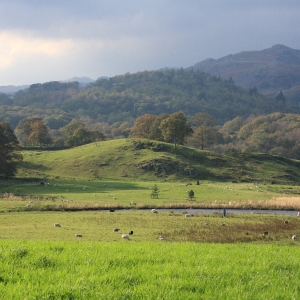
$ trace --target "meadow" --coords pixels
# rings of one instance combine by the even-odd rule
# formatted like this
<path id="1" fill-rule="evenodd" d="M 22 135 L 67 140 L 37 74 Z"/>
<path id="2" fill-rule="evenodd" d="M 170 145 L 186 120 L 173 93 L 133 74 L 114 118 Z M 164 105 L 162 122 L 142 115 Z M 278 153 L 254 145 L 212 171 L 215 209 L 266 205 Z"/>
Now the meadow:
<path id="1" fill-rule="evenodd" d="M 78 179 L 49 179 L 42 185 L 37 181 L 14 182 L 14 184 L 0 187 L 0 212 L 19 211 L 39 211 L 52 210 L 65 211 L 131 208 L 139 209 L 144 208 L 231 208 L 254 209 L 273 209 L 296 210 L 300 209 L 299 185 L 273 185 L 263 184 L 202 181 L 197 186 L 196 181 L 182 182 L 147 182 L 131 181 L 133 182 Z M 159 187 L 158 198 L 150 198 L 155 183 Z M 187 196 L 190 190 L 194 191 L 195 198 L 191 199 Z"/>
<path id="2" fill-rule="evenodd" d="M 299 272 L 299 242 L 291 240 L 293 235 L 300 236 L 300 219 L 296 215 L 300 207 L 299 186 L 296 181 L 279 182 L 296 172 L 297 162 L 288 165 L 283 159 L 269 159 L 255 163 L 238 160 L 227 162 L 220 158 L 183 148 L 178 153 L 157 151 L 146 147 L 136 148 L 131 141 L 116 140 L 109 143 L 88 145 L 69 150 L 57 151 L 24 151 L 24 164 L 15 179 L 0 182 L 0 299 L 300 299 Z M 221 214 L 224 208 L 296 210 L 294 215 L 266 214 Z M 164 169 L 178 164 L 181 171 L 203 170 L 204 174 L 211 174 L 206 178 L 188 177 L 176 172 L 166 174 Z M 220 211 L 215 213 L 193 213 L 191 217 L 185 217 L 185 212 L 179 213 L 175 208 L 182 208 L 188 212 L 190 208 L 213 208 Z M 165 165 L 154 170 L 136 169 L 137 165 L 149 166 L 162 160 Z M 244 181 L 228 180 L 214 180 L 209 177 L 223 175 L 227 178 L 237 178 L 245 171 Z M 158 198 L 150 198 L 155 184 L 159 187 Z M 165 212 L 151 213 L 150 208 L 166 208 Z M 133 230 L 129 240 L 122 240 L 121 235 Z M 188 198 L 188 190 L 194 190 L 194 199 Z M 261 180 L 249 181 L 251 175 Z M 226 169 L 221 170 L 219 165 L 227 165 Z M 54 227 L 54 223 L 59 223 L 62 227 Z M 196 162 L 191 161 L 191 157 L 196 157 Z M 273 181 L 275 174 L 278 182 Z M 114 228 L 121 228 L 115 233 Z"/>
<path id="3" fill-rule="evenodd" d="M 285 246 L 240 244 L 172 243 L 156 243 L 146 242 L 133 244 L 129 242 L 119 243 L 89 242 L 43 242 L 21 241 L 0 241 L 1 268 L 0 285 L 1 299 L 252 299 L 299 299 L 300 295 L 299 277 L 300 267 L 298 247 Z"/>

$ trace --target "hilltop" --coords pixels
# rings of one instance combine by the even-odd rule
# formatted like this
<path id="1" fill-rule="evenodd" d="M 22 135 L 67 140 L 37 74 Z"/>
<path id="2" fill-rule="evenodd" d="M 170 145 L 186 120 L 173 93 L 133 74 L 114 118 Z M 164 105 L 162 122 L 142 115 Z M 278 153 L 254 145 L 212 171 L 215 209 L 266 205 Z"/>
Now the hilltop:
<path id="1" fill-rule="evenodd" d="M 245 51 L 235 54 L 228 55 L 219 59 L 207 59 L 198 63 L 186 69 L 197 71 L 207 72 L 212 75 L 219 76 L 224 79 L 232 78 L 236 84 L 244 88 L 251 88 L 255 86 L 261 93 L 274 97 L 282 90 L 289 101 L 293 103 L 298 103 L 300 92 L 300 50 L 290 48 L 286 46 L 278 44 L 266 49 L 259 51 Z"/>
<path id="2" fill-rule="evenodd" d="M 264 154 L 241 153 L 234 150 L 228 150 L 219 155 L 209 152 L 181 146 L 175 151 L 172 144 L 143 139 L 120 139 L 90 144 L 72 149 L 52 151 L 24 151 L 24 161 L 18 175 L 19 178 L 83 178 L 91 180 L 112 180 L 133 181 L 137 180 L 150 181 L 181 180 L 185 181 L 208 180 L 242 182 L 260 182 L 290 184 L 294 184 L 300 181 L 300 161 Z"/>

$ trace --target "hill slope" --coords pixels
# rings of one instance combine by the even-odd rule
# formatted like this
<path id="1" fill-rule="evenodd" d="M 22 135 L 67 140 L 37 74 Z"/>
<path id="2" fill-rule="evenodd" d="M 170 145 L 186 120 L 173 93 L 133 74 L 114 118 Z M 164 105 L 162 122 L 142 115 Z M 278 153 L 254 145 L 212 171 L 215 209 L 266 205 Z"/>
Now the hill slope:
<path id="1" fill-rule="evenodd" d="M 199 70 L 226 79 L 232 78 L 237 85 L 246 88 L 256 86 L 259 91 L 267 95 L 276 96 L 280 90 L 283 90 L 288 99 L 293 102 L 299 101 L 300 89 L 300 50 L 292 49 L 283 45 L 274 45 L 273 47 L 260 51 L 246 51 L 235 54 L 226 56 L 219 59 L 208 59 L 198 63 L 187 69 Z"/>
<path id="2" fill-rule="evenodd" d="M 121 139 L 91 144 L 67 150 L 51 151 L 25 151 L 23 164 L 17 177 L 37 178 L 42 179 L 46 177 L 54 178 L 58 176 L 62 178 L 87 178 L 91 180 L 126 180 L 130 181 L 139 180 L 195 180 L 202 179 L 226 181 L 247 182 L 290 183 L 300 182 L 300 162 L 266 154 L 246 154 L 231 150 L 226 151 L 222 156 L 211 153 L 181 146 L 175 151 L 172 144 L 165 143 L 143 139 Z"/>

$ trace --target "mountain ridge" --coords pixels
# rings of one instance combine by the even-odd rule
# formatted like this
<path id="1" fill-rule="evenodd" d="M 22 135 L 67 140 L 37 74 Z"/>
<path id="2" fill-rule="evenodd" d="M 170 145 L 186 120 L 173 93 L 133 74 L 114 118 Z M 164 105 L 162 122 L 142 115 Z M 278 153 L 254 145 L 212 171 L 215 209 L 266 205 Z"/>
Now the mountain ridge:
<path id="1" fill-rule="evenodd" d="M 255 86 L 260 92 L 266 95 L 274 97 L 282 90 L 286 96 L 292 102 L 299 101 L 300 89 L 300 50 L 290 48 L 281 44 L 277 44 L 269 48 L 257 51 L 243 51 L 236 54 L 232 54 L 216 59 L 208 58 L 186 69 L 197 71 L 206 72 L 212 75 L 220 77 L 224 79 L 228 79 L 232 78 L 236 84 L 244 88 L 251 88 Z"/>

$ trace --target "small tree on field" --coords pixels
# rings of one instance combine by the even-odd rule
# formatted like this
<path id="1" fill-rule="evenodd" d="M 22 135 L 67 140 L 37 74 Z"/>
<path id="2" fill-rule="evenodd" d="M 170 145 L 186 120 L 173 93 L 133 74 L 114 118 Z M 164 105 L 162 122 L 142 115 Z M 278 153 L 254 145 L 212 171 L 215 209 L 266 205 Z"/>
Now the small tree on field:
<path id="1" fill-rule="evenodd" d="M 157 185 L 158 184 L 154 184 L 154 185 L 152 189 L 151 198 L 156 198 L 157 200 L 159 191 Z"/>
<path id="2" fill-rule="evenodd" d="M 190 200 L 193 200 L 194 196 L 194 192 L 195 191 L 191 190 L 188 192 L 188 196 Z"/>

